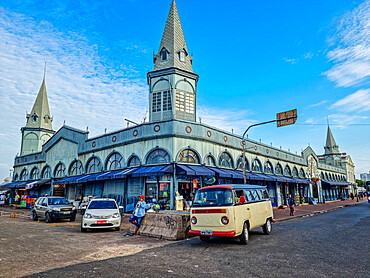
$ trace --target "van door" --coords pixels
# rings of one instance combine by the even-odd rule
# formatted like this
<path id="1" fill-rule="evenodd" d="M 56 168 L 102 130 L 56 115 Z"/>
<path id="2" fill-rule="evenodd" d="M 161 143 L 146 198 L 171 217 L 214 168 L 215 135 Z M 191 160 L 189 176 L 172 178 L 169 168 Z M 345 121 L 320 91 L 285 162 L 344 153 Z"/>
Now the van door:
<path id="1" fill-rule="evenodd" d="M 247 204 L 247 198 L 245 194 L 244 190 L 235 190 L 236 199 L 234 209 L 234 216 L 236 225 L 235 229 L 237 234 L 241 233 L 242 231 L 244 222 L 250 219 L 250 210 Z M 243 201 L 242 203 L 240 199 L 244 199 L 244 203 Z"/>
<path id="2" fill-rule="evenodd" d="M 258 227 L 264 225 L 266 221 L 266 209 L 265 207 L 266 205 L 264 201 L 262 201 L 260 196 L 257 192 L 257 190 L 253 189 L 251 192 L 254 199 L 254 203 L 251 204 L 251 207 L 253 207 L 253 210 L 251 210 L 251 217 L 254 223 L 254 227 Z"/>

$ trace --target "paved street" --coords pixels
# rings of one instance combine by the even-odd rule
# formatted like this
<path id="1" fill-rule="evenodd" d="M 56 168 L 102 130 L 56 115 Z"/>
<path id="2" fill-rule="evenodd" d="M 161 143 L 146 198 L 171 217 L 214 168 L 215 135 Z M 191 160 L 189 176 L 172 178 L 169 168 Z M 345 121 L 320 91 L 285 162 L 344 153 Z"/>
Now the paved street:
<path id="1" fill-rule="evenodd" d="M 27 210 L 16 210 L 20 212 L 19 218 L 9 218 L 4 211 L 0 219 L 0 277 L 16 277 L 38 273 L 35 277 L 62 277 L 66 275 L 74 277 L 87 276 L 103 277 L 107 276 L 120 277 L 138 276 L 147 277 L 157 277 L 182 275 L 189 276 L 208 276 L 223 277 L 228 273 L 235 277 L 241 270 L 246 271 L 242 276 L 257 277 L 278 277 L 290 275 L 328 277 L 354 277 L 356 271 L 356 277 L 368 277 L 369 269 L 366 250 L 370 250 L 367 231 L 370 223 L 370 211 L 369 204 L 363 202 L 351 207 L 346 207 L 326 213 L 275 223 L 272 235 L 266 237 L 259 228 L 251 232 L 251 242 L 246 246 L 242 246 L 236 240 L 215 238 L 208 244 L 202 243 L 196 238 L 180 242 L 171 242 L 143 237 L 124 237 L 122 232 L 111 231 L 80 233 L 78 220 L 73 223 L 66 221 L 47 224 L 43 221 L 34 222 L 29 219 Z M 305 206 L 297 207 L 297 215 L 336 208 L 348 204 L 340 201 L 316 206 Z M 289 210 L 275 210 L 276 218 L 284 221 Z M 130 228 L 125 217 L 122 225 L 123 229 Z M 20 266 L 14 270 L 13 265 Z"/>

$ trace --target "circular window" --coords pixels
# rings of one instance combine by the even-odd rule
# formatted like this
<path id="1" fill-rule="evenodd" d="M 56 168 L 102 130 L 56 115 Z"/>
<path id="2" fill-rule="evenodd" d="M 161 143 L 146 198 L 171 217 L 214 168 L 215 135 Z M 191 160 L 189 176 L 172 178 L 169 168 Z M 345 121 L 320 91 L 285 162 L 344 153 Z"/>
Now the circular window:
<path id="1" fill-rule="evenodd" d="M 279 156 L 279 153 L 277 151 L 276 155 Z"/>
<path id="2" fill-rule="evenodd" d="M 155 125 L 154 128 L 154 130 L 155 132 L 159 132 L 160 130 L 160 126 L 159 125 Z"/>
<path id="3" fill-rule="evenodd" d="M 133 132 L 133 136 L 136 137 L 138 134 L 138 130 L 135 129 Z"/>
<path id="4" fill-rule="evenodd" d="M 212 134 L 211 131 L 208 130 L 207 132 L 207 136 L 210 137 L 211 137 Z"/>
<path id="5" fill-rule="evenodd" d="M 288 155 L 286 155 L 286 159 L 288 159 Z"/>
<path id="6" fill-rule="evenodd" d="M 269 154 L 269 149 L 266 149 L 266 153 Z"/>
<path id="7" fill-rule="evenodd" d="M 192 131 L 192 128 L 189 126 L 186 127 L 186 132 L 189 133 L 193 132 Z"/>
<path id="8" fill-rule="evenodd" d="M 255 151 L 257 151 L 257 145 L 255 145 L 254 148 Z"/>
<path id="9" fill-rule="evenodd" d="M 228 139 L 227 136 L 224 136 L 224 140 L 226 143 Z"/>
<path id="10" fill-rule="evenodd" d="M 96 142 L 94 140 L 92 143 L 92 144 L 93 149 L 96 145 Z"/>
<path id="11" fill-rule="evenodd" d="M 114 136 L 112 138 L 112 142 L 116 142 L 117 138 L 118 137 Z"/>

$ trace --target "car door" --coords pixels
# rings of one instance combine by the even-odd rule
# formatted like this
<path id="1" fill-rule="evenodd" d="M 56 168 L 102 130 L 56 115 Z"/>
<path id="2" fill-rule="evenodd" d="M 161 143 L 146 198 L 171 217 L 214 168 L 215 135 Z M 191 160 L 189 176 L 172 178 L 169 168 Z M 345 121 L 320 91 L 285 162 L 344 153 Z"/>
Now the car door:
<path id="1" fill-rule="evenodd" d="M 35 210 L 38 217 L 41 217 L 41 213 L 42 207 L 41 205 L 44 199 L 42 196 L 41 198 L 39 198 L 35 204 Z"/>
<path id="2" fill-rule="evenodd" d="M 47 198 L 44 198 L 41 204 L 40 215 L 41 217 L 45 217 L 46 211 L 47 211 L 48 203 L 47 204 L 48 200 Z"/>

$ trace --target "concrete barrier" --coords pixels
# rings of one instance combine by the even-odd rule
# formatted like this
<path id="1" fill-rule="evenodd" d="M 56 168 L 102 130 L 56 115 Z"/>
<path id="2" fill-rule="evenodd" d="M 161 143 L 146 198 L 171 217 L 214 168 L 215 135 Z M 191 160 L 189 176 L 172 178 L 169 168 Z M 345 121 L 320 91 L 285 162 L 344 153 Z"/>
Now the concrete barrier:
<path id="1" fill-rule="evenodd" d="M 139 235 L 160 238 L 168 240 L 181 240 L 186 238 L 187 234 L 188 227 L 190 227 L 190 217 L 189 213 L 185 212 L 177 212 L 166 211 L 162 212 L 147 212 L 144 218 L 141 223 L 141 227 L 138 232 Z M 132 230 L 135 228 L 133 226 Z"/>

